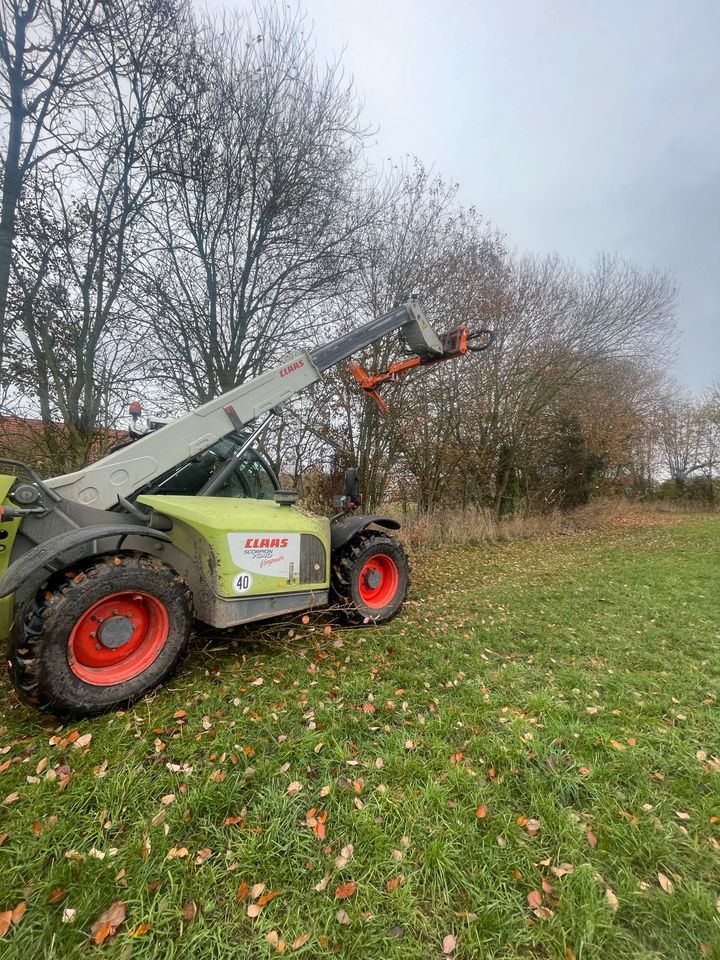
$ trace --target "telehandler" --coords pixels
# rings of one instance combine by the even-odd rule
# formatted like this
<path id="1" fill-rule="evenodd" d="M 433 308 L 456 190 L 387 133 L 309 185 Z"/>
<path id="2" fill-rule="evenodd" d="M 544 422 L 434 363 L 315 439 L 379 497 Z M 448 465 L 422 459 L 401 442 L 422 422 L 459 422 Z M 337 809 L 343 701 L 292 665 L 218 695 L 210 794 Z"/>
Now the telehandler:
<path id="1" fill-rule="evenodd" d="M 487 347 L 488 331 L 469 333 L 464 324 L 438 337 L 416 301 L 411 301 L 312 351 L 300 350 L 276 367 L 73 473 L 44 480 L 21 461 L 0 460 L 15 472 L 0 477 L 0 634 L 7 638 L 10 675 L 20 696 L 41 710 L 62 717 L 87 716 L 122 706 L 145 695 L 169 676 L 183 655 L 195 619 L 219 629 L 337 603 L 350 621 L 385 623 L 401 610 L 409 584 L 408 560 L 401 544 L 387 533 L 401 526 L 394 518 L 376 515 L 351 515 L 361 501 L 357 471 L 348 471 L 345 495 L 334 499 L 338 513 L 331 521 L 294 506 L 297 493 L 280 489 L 275 473 L 254 444 L 281 403 L 320 380 L 324 371 L 397 330 L 413 355 L 381 373 L 368 374 L 355 363 L 351 369 L 363 389 L 382 404 L 377 388 L 414 369 Z"/>

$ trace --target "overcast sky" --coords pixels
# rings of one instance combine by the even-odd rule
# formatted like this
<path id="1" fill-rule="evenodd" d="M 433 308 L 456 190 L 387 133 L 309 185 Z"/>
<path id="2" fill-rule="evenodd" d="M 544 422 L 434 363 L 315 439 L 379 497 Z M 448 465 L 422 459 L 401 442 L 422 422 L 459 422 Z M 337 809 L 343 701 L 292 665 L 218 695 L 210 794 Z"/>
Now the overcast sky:
<path id="1" fill-rule="evenodd" d="M 312 21 L 319 54 L 326 57 L 339 52 L 365 100 L 367 119 L 377 125 L 377 158 L 413 154 L 460 184 L 462 202 L 475 205 L 519 250 L 554 251 L 587 265 L 598 251 L 615 251 L 642 266 L 673 270 L 679 284 L 678 317 L 684 336 L 675 370 L 682 383 L 698 392 L 720 377 L 720 0 L 383 0 L 301 0 Z"/>

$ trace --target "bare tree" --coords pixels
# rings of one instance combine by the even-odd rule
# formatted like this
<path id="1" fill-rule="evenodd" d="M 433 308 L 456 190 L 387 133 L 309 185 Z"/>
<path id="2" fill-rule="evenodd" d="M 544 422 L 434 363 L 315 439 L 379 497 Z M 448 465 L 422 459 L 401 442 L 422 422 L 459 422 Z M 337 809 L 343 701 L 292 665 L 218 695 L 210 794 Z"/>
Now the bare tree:
<path id="1" fill-rule="evenodd" d="M 0 374 L 2 369 L 8 294 L 17 210 L 23 186 L 35 168 L 75 150 L 77 128 L 82 125 L 82 97 L 101 69 L 86 53 L 84 43 L 102 23 L 104 7 L 95 0 L 2 0 L 0 7 L 0 104 L 8 120 L 3 126 L 2 179 L 0 202 Z"/>
<path id="2" fill-rule="evenodd" d="M 115 2 L 112 21 L 95 34 L 98 70 L 73 162 L 33 182 L 39 193 L 33 204 L 27 196 L 21 215 L 23 230 L 16 254 L 17 319 L 13 342 L 13 368 L 17 383 L 33 386 L 47 434 L 54 436 L 53 420 L 61 420 L 63 442 L 55 443 L 64 468 L 82 464 L 97 447 L 98 430 L 109 424 L 119 407 L 122 388 L 141 375 L 136 352 L 141 332 L 134 324 L 128 296 L 133 264 L 145 251 L 137 232 L 141 212 L 152 196 L 152 179 L 171 124 L 178 94 L 173 78 L 181 71 L 188 16 L 186 8 L 178 3 Z"/>
<path id="3" fill-rule="evenodd" d="M 174 126 L 174 142 L 166 157 L 166 175 L 162 183 L 162 200 L 149 217 L 156 235 L 153 256 L 146 260 L 140 305 L 160 346 L 155 372 L 169 379 L 187 403 L 202 402 L 259 371 L 296 343 L 313 338 L 326 304 L 341 290 L 359 255 L 360 231 L 376 213 L 376 200 L 362 170 L 363 133 L 358 122 L 359 108 L 351 86 L 337 64 L 319 70 L 301 15 L 270 6 L 224 19 L 221 33 L 211 34 L 187 69 L 192 105 Z"/>

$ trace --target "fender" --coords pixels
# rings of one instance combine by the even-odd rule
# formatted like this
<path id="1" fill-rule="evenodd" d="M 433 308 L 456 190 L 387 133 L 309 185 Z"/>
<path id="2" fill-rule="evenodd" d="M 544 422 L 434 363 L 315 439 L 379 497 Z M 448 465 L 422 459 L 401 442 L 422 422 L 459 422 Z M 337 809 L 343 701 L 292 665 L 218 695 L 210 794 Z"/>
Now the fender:
<path id="1" fill-rule="evenodd" d="M 390 530 L 397 530 L 401 528 L 401 523 L 392 517 L 373 515 L 351 517 L 331 523 L 331 549 L 333 553 L 347 544 L 353 536 L 370 525 L 374 524 Z"/>
<path id="2" fill-rule="evenodd" d="M 147 527 L 130 524 L 117 524 L 109 525 L 99 524 L 72 530 L 55 536 L 35 546 L 13 563 L 0 580 L 0 598 L 13 594 L 21 586 L 26 585 L 62 556 L 83 546 L 110 537 L 119 537 L 138 536 L 170 542 L 170 537 L 165 532 Z"/>

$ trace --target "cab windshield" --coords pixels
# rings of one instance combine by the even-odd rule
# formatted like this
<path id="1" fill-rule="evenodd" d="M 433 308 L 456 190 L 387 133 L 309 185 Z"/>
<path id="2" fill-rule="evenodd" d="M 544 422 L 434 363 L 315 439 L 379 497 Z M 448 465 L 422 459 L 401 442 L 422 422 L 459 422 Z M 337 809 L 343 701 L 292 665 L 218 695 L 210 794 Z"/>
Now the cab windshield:
<path id="1" fill-rule="evenodd" d="M 191 496 L 198 495 L 208 482 L 225 464 L 243 442 L 240 436 L 232 435 L 222 439 L 202 453 L 185 462 L 154 482 L 144 493 Z M 255 450 L 249 448 L 239 458 L 234 469 L 220 488 L 213 492 L 212 496 L 236 498 L 273 499 L 274 492 L 279 486 L 276 476 L 267 461 Z"/>

